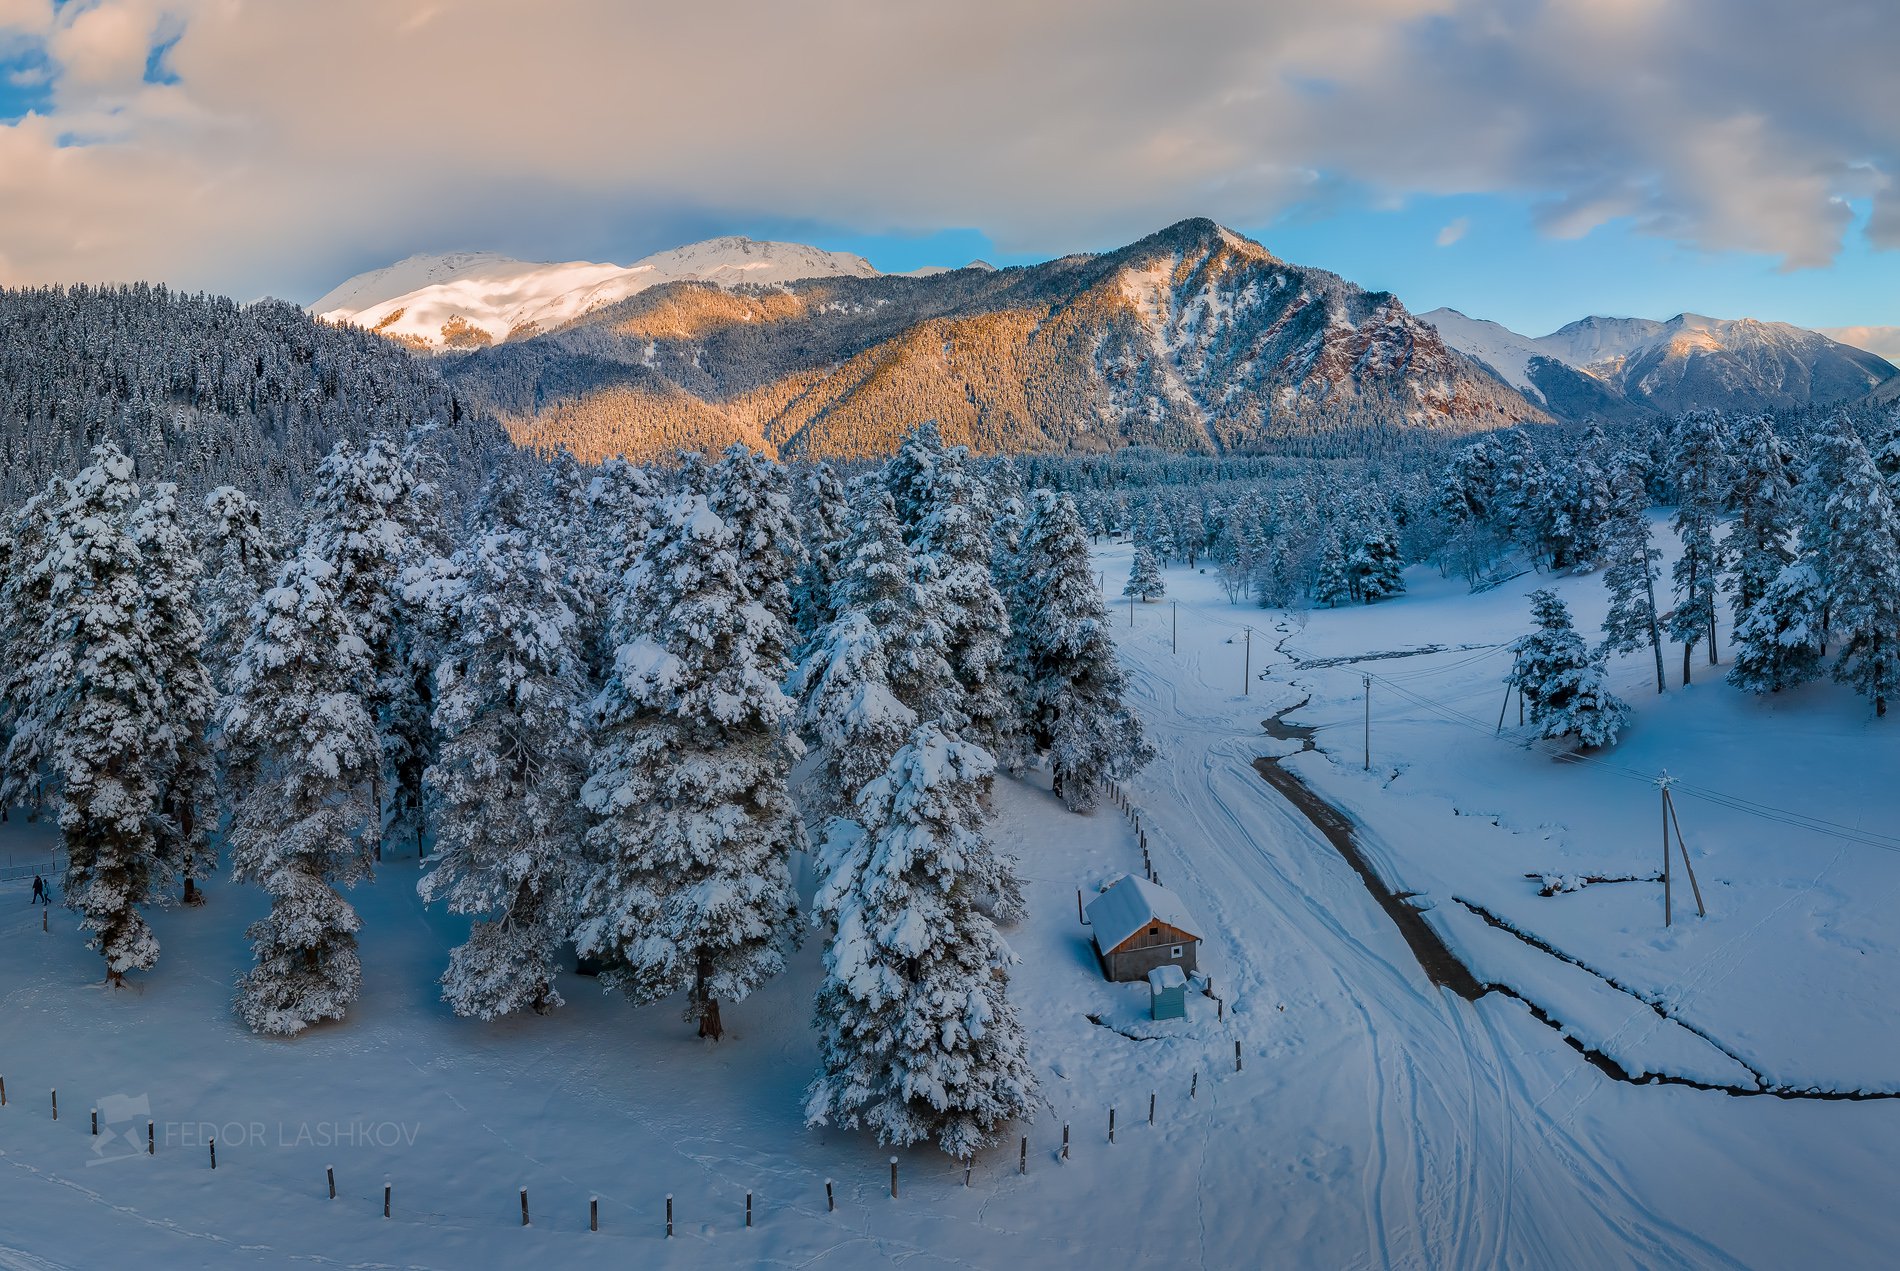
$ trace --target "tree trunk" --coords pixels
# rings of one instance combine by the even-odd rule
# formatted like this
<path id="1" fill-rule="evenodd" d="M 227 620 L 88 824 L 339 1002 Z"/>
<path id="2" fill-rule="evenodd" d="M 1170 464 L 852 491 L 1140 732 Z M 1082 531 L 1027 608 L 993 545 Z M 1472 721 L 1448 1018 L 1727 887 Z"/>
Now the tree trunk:
<path id="1" fill-rule="evenodd" d="M 710 959 L 702 954 L 697 961 L 695 984 L 692 993 L 698 1023 L 698 1036 L 703 1039 L 709 1037 L 716 1042 L 720 1040 L 723 1034 L 718 1002 L 710 997 L 707 990 L 707 982 L 711 970 Z"/>
<path id="2" fill-rule="evenodd" d="M 1712 605 L 1709 614 L 1708 647 L 1709 665 L 1719 665 L 1719 657 L 1717 627 L 1717 616 Z"/>
<path id="3" fill-rule="evenodd" d="M 1661 634 L 1655 604 L 1654 577 L 1646 577 L 1645 583 L 1649 607 L 1649 629 L 1656 668 L 1659 695 L 1666 692 L 1666 674 L 1663 656 Z"/>
<path id="4" fill-rule="evenodd" d="M 1691 682 L 1692 664 L 1691 657 L 1694 647 L 1694 641 L 1684 643 L 1682 659 L 1682 684 L 1687 687 Z"/>
<path id="5" fill-rule="evenodd" d="M 196 887 L 194 879 L 190 875 L 186 875 L 183 883 L 182 902 L 186 905 L 196 905 L 202 903 L 202 899 Z"/>

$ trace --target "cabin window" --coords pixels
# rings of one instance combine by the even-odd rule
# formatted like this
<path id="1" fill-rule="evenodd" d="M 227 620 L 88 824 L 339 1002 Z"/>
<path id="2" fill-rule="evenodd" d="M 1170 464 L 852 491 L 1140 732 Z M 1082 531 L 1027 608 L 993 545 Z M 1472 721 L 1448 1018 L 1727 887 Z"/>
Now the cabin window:
<path id="1" fill-rule="evenodd" d="M 1149 930 L 1149 935 L 1159 935 L 1159 926 L 1151 926 Z"/>
<path id="2" fill-rule="evenodd" d="M 1173 959 L 1182 957 L 1183 951 L 1183 947 L 1179 945 L 1171 946 L 1170 955 Z"/>

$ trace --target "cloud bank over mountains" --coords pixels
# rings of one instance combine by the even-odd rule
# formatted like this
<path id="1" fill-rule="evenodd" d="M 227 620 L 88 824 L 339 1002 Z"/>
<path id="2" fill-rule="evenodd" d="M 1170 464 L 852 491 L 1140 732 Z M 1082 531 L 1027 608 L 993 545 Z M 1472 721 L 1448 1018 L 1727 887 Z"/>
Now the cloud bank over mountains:
<path id="1" fill-rule="evenodd" d="M 632 254 L 768 217 L 884 234 L 980 226 L 1005 250 L 1042 253 L 1116 242 L 1189 213 L 1260 226 L 1286 211 L 1436 194 L 1495 193 L 1528 200 L 1544 233 L 1578 236 L 1613 218 L 1695 249 L 1769 253 L 1789 268 L 1824 266 L 1839 250 L 1855 198 L 1871 200 L 1874 242 L 1900 246 L 1900 82 L 1887 65 L 1900 40 L 1900 10 L 1884 0 L 1345 0 L 1325 6 L 1256 0 L 1174 7 L 1124 0 L 918 6 L 819 0 L 794 6 L 572 0 L 557 7 L 492 0 L 332 0 L 320 5 L 260 5 L 228 0 L 0 0 L 0 71 L 23 114 L 0 127 L 0 283 L 156 278 L 232 292 L 308 298 L 337 275 L 411 251 L 489 245 L 523 255 Z"/>

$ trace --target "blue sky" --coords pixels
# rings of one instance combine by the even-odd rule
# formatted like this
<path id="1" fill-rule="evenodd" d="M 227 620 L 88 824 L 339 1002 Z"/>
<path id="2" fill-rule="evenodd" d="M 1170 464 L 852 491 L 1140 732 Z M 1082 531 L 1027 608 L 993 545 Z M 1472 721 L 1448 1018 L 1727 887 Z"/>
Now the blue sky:
<path id="1" fill-rule="evenodd" d="M 1873 247 L 1864 233 L 1869 207 L 1860 202 L 1836 262 L 1824 268 L 1782 269 L 1775 257 L 1759 253 L 1697 250 L 1640 232 L 1623 219 L 1610 222 L 1577 239 L 1560 239 L 1538 232 L 1527 203 L 1500 195 L 1416 198 L 1397 209 L 1350 206 L 1258 224 L 1232 225 L 1286 260 L 1330 270 L 1370 289 L 1391 291 L 1417 313 L 1444 306 L 1502 323 L 1526 335 L 1542 335 L 1585 314 L 1666 318 L 1685 311 L 1720 317 L 1753 317 L 1809 327 L 1900 324 L 1900 251 Z M 920 235 L 881 235 L 766 220 L 753 227 L 727 230 L 762 237 L 789 237 L 859 254 L 888 271 L 982 259 L 996 265 L 1032 263 L 1042 255 L 1001 251 L 981 230 L 959 229 Z M 1121 243 L 1077 241 L 1076 250 L 1108 249 Z M 1440 247 L 1440 234 L 1462 222 L 1462 234 Z"/>
<path id="2" fill-rule="evenodd" d="M 1424 311 L 1444 304 L 1536 335 L 1588 313 L 1667 317 L 1684 310 L 1825 326 L 1900 326 L 1900 4 L 1893 0 L 1196 0 L 963 0 L 956 6 L 836 0 L 745 7 L 634 0 L 344 0 L 278 5 L 199 0 L 0 0 L 0 284 L 149 279 L 236 295 L 311 299 L 351 274 L 416 253 L 481 247 L 531 259 L 628 260 L 701 237 L 737 233 L 857 251 L 888 271 L 985 259 L 1000 266 L 1119 246 L 1186 216 L 1211 216 L 1294 262 L 1326 268 Z"/>

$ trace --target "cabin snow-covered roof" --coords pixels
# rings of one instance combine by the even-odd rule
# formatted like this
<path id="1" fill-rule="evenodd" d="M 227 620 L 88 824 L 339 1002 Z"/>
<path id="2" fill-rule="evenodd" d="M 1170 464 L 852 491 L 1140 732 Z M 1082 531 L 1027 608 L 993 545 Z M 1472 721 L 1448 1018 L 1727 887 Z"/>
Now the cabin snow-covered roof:
<path id="1" fill-rule="evenodd" d="M 1185 971 L 1177 964 L 1169 963 L 1153 968 L 1148 972 L 1147 979 L 1153 991 L 1157 993 L 1170 988 L 1186 988 L 1187 978 Z"/>
<path id="2" fill-rule="evenodd" d="M 1092 927 L 1095 943 L 1106 954 L 1147 926 L 1158 921 L 1192 934 L 1198 926 L 1172 892 L 1138 877 L 1124 874 L 1086 906 L 1085 913 Z"/>

